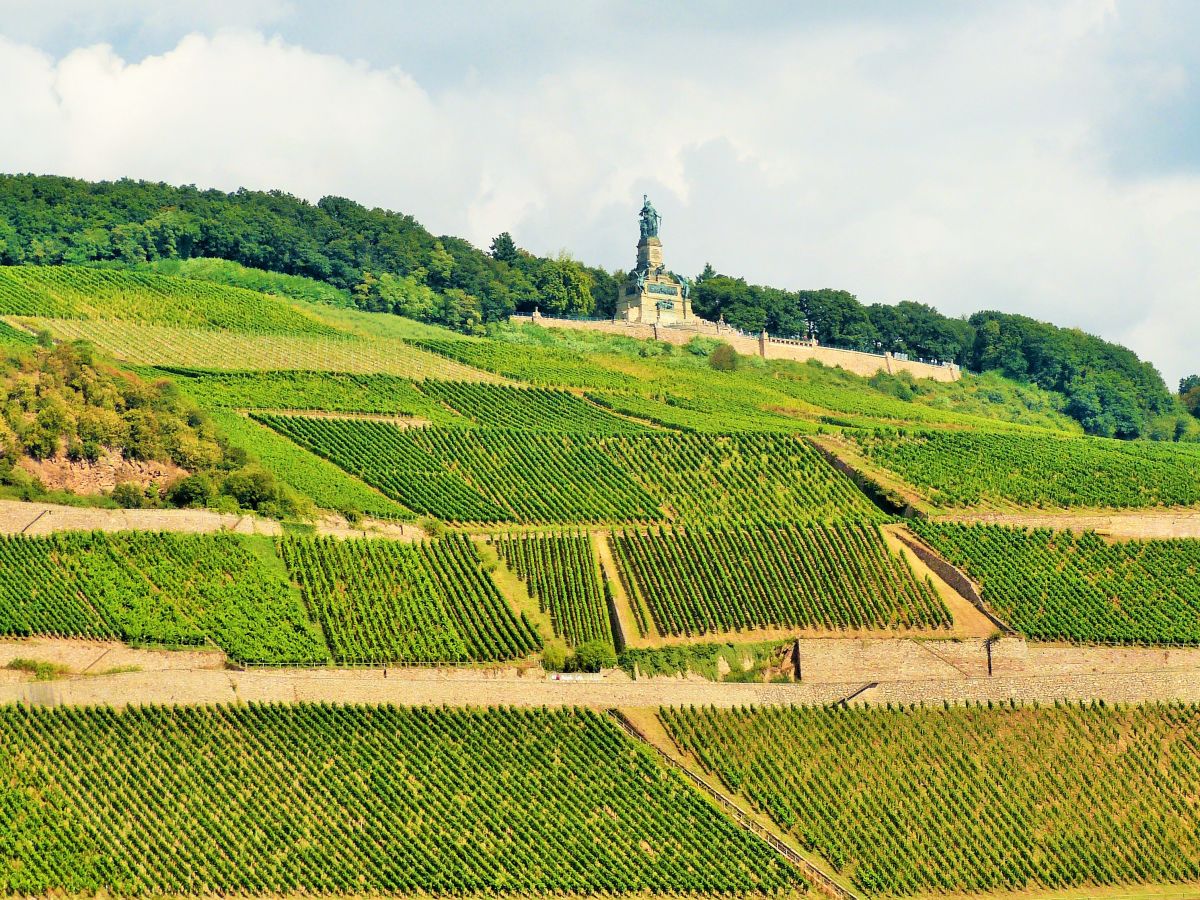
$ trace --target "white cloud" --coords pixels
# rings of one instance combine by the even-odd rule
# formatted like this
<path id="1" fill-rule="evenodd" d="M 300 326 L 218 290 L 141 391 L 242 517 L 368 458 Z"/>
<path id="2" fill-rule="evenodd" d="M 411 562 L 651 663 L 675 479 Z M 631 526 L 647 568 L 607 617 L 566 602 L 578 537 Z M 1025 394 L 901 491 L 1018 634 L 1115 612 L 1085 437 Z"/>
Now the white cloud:
<path id="1" fill-rule="evenodd" d="M 278 187 L 313 199 L 332 192 L 411 213 L 436 231 L 463 234 L 483 246 L 501 229 L 541 253 L 567 248 L 582 258 L 613 267 L 631 265 L 639 194 L 649 190 L 662 211 L 669 264 L 693 272 L 707 260 L 729 272 L 788 287 L 845 287 L 866 300 L 920 299 L 953 314 L 989 307 L 1018 311 L 1127 342 L 1173 379 L 1200 367 L 1190 336 L 1200 333 L 1200 257 L 1192 247 L 1200 219 L 1200 179 L 1183 175 L 1122 177 L 1112 174 L 1112 126 L 1146 97 L 1157 103 L 1187 87 L 1187 71 L 1175 60 L 1117 53 L 1126 26 L 1110 2 L 986 6 L 973 18 L 944 23 L 846 25 L 713 35 L 655 54 L 638 44 L 597 48 L 522 81 L 467 79 L 458 87 L 430 93 L 400 69 L 372 68 L 243 30 L 190 35 L 162 54 L 128 62 L 106 46 L 85 46 L 58 60 L 0 38 L 0 95 L 8 126 L 0 136 L 0 164 L 5 170 L 58 172 L 92 178 L 139 177 L 220 187 Z"/>

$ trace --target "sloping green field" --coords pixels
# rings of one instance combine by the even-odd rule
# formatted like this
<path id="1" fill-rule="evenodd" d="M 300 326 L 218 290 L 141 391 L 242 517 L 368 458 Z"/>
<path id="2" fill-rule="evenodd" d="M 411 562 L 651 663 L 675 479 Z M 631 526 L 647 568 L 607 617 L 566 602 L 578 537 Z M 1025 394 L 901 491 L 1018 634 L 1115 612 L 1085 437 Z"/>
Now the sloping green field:
<path id="1" fill-rule="evenodd" d="M 20 896 L 110 893 L 119 896 L 545 896 L 578 895 L 775 896 L 804 888 L 803 878 L 765 843 L 735 826 L 686 782 L 621 733 L 607 717 L 593 712 L 255 705 L 239 707 L 47 709 L 0 707 L 1 807 L 8 812 L 0 837 L 0 892 Z"/>

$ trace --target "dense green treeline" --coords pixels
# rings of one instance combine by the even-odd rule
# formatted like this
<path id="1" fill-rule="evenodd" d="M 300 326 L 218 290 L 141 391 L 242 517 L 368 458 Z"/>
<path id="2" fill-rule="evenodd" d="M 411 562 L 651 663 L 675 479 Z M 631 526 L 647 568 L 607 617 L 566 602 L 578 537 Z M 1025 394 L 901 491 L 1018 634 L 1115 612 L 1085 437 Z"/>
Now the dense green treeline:
<path id="1" fill-rule="evenodd" d="M 743 280 L 713 273 L 710 267 L 695 285 L 694 308 L 699 315 L 714 320 L 720 317 L 746 331 L 766 330 L 777 335 L 814 335 L 824 345 L 864 351 L 903 353 L 913 358 L 953 361 L 975 372 L 998 371 L 1007 377 L 1062 394 L 1066 399 L 1065 411 L 1091 434 L 1122 438 L 1152 437 L 1161 440 L 1178 440 L 1196 432 L 1151 363 L 1142 361 L 1130 350 L 1075 329 L 1062 328 L 1019 315 L 988 311 L 963 319 L 953 319 L 924 304 L 910 302 L 864 305 L 851 293 L 836 290 L 792 291 L 748 284 Z"/>
<path id="2" fill-rule="evenodd" d="M 435 237 L 410 216 L 363 206 L 343 198 L 324 197 L 314 205 L 285 193 L 242 190 L 233 193 L 129 180 L 96 183 L 54 176 L 0 175 L 0 264 L 49 264 L 109 262 L 131 265 L 214 256 L 256 269 L 311 278 L 348 293 L 359 308 L 400 314 L 467 330 L 537 304 L 551 313 L 590 314 L 600 298 L 615 298 L 616 283 L 611 274 L 564 258 L 544 259 L 517 250 L 510 240 L 498 240 L 492 256 L 455 237 Z M 286 285 L 270 284 L 281 293 L 291 293 Z M 215 273 L 227 282 L 229 273 Z"/>

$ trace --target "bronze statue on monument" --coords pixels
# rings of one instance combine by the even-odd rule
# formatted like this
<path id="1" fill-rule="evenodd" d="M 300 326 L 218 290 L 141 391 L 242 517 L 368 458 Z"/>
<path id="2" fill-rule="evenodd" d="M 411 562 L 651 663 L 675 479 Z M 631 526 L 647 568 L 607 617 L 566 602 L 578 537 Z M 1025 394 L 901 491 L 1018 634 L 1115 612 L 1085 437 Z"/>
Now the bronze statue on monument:
<path id="1" fill-rule="evenodd" d="M 659 225 L 661 221 L 661 216 L 655 209 L 649 200 L 648 195 L 644 194 L 644 202 L 640 214 L 640 228 L 641 238 L 657 237 Z"/>

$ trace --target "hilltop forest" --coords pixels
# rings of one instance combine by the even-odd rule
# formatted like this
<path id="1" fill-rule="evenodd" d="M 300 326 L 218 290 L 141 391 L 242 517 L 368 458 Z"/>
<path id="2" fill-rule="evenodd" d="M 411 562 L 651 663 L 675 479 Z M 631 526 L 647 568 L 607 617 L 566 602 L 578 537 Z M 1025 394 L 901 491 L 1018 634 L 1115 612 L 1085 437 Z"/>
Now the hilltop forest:
<path id="1" fill-rule="evenodd" d="M 326 197 L 313 204 L 284 193 L 242 190 L 232 193 L 129 180 L 95 183 L 53 176 L 0 175 L 0 264 L 108 264 L 165 266 L 177 261 L 216 258 L 282 276 L 302 276 L 330 287 L 322 299 L 377 312 L 388 312 L 470 333 L 535 305 L 551 315 L 606 316 L 612 313 L 620 275 L 563 257 L 546 259 L 519 249 L 507 232 L 496 237 L 487 253 L 454 236 L 434 236 L 409 215 L 369 208 L 344 198 Z M 911 357 L 954 361 L 974 372 L 993 371 L 1064 395 L 1064 411 L 1093 435 L 1180 440 L 1196 428 L 1182 403 L 1169 392 L 1158 372 L 1128 349 L 1074 329 L 1064 329 L 1021 316 L 988 311 L 957 320 L 917 302 L 863 304 L 851 293 L 835 290 L 789 290 L 753 285 L 706 267 L 697 279 L 694 302 L 697 313 L 753 332 L 765 328 L 777 335 L 815 334 L 823 344 L 850 349 L 906 353 Z M 249 273 L 243 286 L 287 294 L 289 286 Z M 210 278 L 212 271 L 179 272 Z"/>

